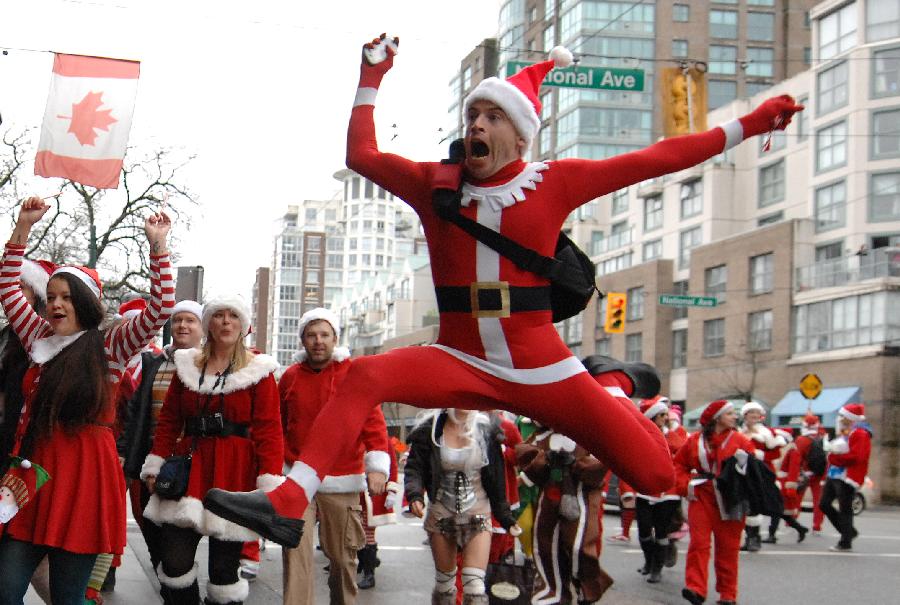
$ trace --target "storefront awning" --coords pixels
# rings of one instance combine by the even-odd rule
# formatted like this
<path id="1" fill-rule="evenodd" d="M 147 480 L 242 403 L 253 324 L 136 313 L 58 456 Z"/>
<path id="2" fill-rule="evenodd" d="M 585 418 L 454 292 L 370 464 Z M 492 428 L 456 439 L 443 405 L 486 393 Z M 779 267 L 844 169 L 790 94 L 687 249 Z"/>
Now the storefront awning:
<path id="1" fill-rule="evenodd" d="M 790 390 L 770 412 L 771 426 L 784 426 L 799 427 L 805 414 L 810 410 L 820 418 L 823 426 L 830 428 L 835 427 L 837 411 L 846 403 L 861 402 L 862 390 L 859 386 L 839 387 L 824 388 L 819 396 L 811 402 L 802 395 L 799 390 Z"/>

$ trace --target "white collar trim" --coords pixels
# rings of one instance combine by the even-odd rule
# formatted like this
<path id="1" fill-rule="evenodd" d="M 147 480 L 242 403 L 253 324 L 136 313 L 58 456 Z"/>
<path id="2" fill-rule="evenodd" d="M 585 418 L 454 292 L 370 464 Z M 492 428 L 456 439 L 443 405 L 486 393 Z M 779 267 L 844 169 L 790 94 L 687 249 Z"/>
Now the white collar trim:
<path id="1" fill-rule="evenodd" d="M 216 381 L 214 376 L 207 376 L 202 386 L 199 385 L 201 369 L 196 366 L 195 361 L 201 353 L 201 349 L 184 349 L 174 351 L 174 364 L 178 377 L 188 390 L 202 394 L 222 393 L 227 394 L 247 388 L 256 384 L 277 369 L 279 365 L 273 357 L 263 354 L 258 354 L 254 356 L 246 367 L 236 372 L 229 374 L 222 388 L 212 391 Z"/>
<path id="2" fill-rule="evenodd" d="M 543 177 L 540 173 L 549 168 L 549 164 L 542 162 L 533 162 L 527 164 L 519 174 L 506 183 L 493 187 L 481 187 L 465 183 L 463 183 L 461 205 L 468 207 L 472 201 L 488 203 L 494 212 L 498 212 L 519 202 L 525 201 L 526 197 L 525 190 L 535 190 L 538 183 L 542 182 Z"/>
<path id="3" fill-rule="evenodd" d="M 36 340 L 32 345 L 29 354 L 32 361 L 37 364 L 44 364 L 53 359 L 56 355 L 83 335 L 86 331 L 82 331 L 66 336 L 62 336 L 55 334 Z"/>
<path id="4" fill-rule="evenodd" d="M 351 353 L 348 347 L 343 346 L 339 346 L 334 348 L 332 355 L 332 360 L 336 362 L 342 362 L 351 357 Z M 302 348 L 293 354 L 292 361 L 295 363 L 303 363 L 307 357 L 306 349 Z"/>

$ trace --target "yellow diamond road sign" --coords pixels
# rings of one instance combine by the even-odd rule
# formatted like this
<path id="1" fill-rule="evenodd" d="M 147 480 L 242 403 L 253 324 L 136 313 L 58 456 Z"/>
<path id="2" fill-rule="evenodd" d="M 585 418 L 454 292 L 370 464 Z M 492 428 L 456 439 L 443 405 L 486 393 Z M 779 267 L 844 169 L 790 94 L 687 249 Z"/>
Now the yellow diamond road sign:
<path id="1" fill-rule="evenodd" d="M 816 374 L 809 373 L 805 375 L 800 382 L 800 390 L 804 397 L 811 400 L 817 398 L 821 393 L 823 387 L 822 382 Z"/>

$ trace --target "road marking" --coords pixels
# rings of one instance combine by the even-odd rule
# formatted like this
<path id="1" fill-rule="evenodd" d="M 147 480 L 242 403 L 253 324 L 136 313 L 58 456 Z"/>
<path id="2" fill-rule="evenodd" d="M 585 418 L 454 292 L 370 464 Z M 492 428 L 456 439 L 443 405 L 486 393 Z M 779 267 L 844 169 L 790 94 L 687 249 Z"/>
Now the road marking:
<path id="1" fill-rule="evenodd" d="M 797 555 L 802 556 L 814 555 L 821 556 L 839 556 L 862 557 L 900 558 L 900 553 L 864 553 L 849 551 L 843 551 L 839 552 L 833 551 L 780 551 L 764 550 L 753 553 L 740 553 L 743 555 L 753 557 L 761 555 L 768 556 L 793 556 Z M 638 549 L 623 549 L 621 552 L 628 554 L 636 554 L 643 552 Z M 379 549 L 383 548 L 379 545 Z"/>

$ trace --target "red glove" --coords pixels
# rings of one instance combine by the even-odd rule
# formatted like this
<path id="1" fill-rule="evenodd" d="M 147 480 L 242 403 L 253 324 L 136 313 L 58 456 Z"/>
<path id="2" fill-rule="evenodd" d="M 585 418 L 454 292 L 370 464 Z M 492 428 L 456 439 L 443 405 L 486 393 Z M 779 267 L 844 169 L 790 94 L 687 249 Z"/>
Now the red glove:
<path id="1" fill-rule="evenodd" d="M 804 109 L 803 105 L 797 105 L 794 99 L 789 95 L 782 95 L 767 100 L 749 114 L 739 118 L 743 131 L 743 140 L 775 130 L 784 130 L 791 121 L 792 117 L 795 113 Z"/>
<path id="2" fill-rule="evenodd" d="M 374 65 L 370 64 L 363 53 L 361 62 L 359 88 L 379 88 L 382 79 L 387 72 L 392 68 L 395 51 L 390 45 L 385 44 L 388 58 Z M 386 34 L 381 34 L 381 36 L 364 45 L 363 49 L 372 49 L 379 44 L 383 44 Z M 399 44 L 399 38 L 394 37 L 393 41 L 395 46 Z"/>

